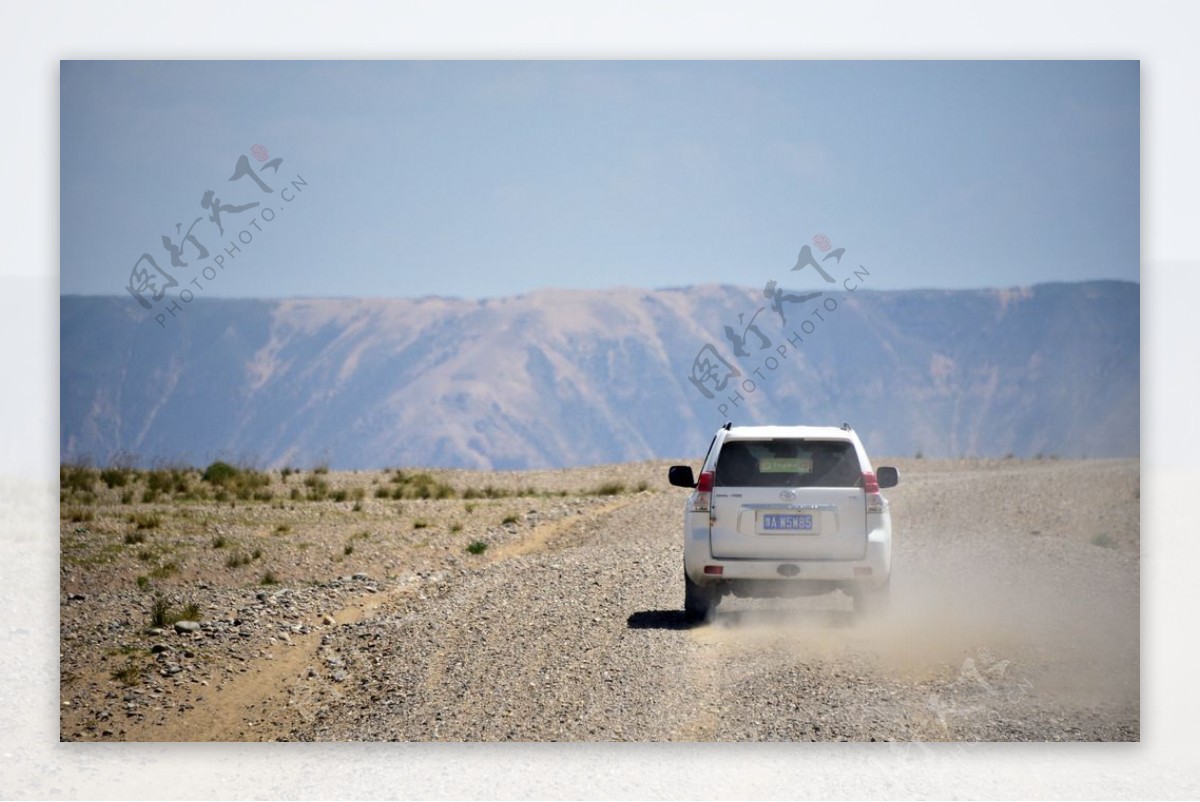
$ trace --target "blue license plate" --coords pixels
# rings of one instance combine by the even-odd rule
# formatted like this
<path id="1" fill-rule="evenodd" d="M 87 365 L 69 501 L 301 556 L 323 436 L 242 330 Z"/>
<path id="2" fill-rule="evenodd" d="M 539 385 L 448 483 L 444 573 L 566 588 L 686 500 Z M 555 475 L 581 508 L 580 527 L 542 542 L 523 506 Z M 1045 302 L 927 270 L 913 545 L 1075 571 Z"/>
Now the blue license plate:
<path id="1" fill-rule="evenodd" d="M 762 522 L 763 531 L 772 532 L 776 531 L 787 532 L 793 531 L 797 532 L 812 531 L 813 527 L 813 516 L 809 514 L 764 514 Z"/>

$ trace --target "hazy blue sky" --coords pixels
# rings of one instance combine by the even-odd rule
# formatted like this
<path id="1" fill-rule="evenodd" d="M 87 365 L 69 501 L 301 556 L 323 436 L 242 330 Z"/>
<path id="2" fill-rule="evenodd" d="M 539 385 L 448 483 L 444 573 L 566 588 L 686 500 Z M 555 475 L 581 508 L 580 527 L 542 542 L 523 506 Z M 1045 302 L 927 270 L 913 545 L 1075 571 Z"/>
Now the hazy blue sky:
<path id="1" fill-rule="evenodd" d="M 796 286 L 810 283 L 789 272 L 801 247 L 820 232 L 872 269 L 872 288 L 1008 286 L 1048 281 L 1139 277 L 1139 65 L 1127 62 L 64 62 L 61 66 L 61 292 L 122 295 L 138 257 L 147 252 L 184 287 L 195 277 L 209 296 L 499 296 L 543 287 L 670 286 L 713 282 L 759 285 L 771 277 Z M 209 259 L 187 243 L 175 268 L 160 240 L 201 218 L 191 230 Z M 223 237 L 200 202 L 208 189 L 225 205 L 261 204 L 244 212 L 223 212 Z M 252 237 L 212 280 L 201 273 L 244 230 Z M 228 181 L 240 156 L 274 192 L 266 194 L 248 176 Z M 280 191 L 299 175 L 307 184 L 284 201 Z M 269 151 L 262 161 L 250 152 L 257 143 Z"/>

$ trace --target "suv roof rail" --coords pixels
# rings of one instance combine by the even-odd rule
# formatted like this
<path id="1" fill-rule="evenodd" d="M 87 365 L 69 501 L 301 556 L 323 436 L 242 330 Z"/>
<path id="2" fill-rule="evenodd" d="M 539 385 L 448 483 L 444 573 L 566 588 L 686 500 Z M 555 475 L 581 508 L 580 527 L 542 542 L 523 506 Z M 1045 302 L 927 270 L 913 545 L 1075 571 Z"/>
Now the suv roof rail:
<path id="1" fill-rule="evenodd" d="M 726 430 L 730 430 L 732 425 L 732 421 L 730 420 L 725 423 L 726 424 L 722 427 Z"/>
<path id="2" fill-rule="evenodd" d="M 848 422 L 843 422 L 842 426 L 841 424 L 841 429 L 845 431 L 852 431 L 852 428 Z"/>

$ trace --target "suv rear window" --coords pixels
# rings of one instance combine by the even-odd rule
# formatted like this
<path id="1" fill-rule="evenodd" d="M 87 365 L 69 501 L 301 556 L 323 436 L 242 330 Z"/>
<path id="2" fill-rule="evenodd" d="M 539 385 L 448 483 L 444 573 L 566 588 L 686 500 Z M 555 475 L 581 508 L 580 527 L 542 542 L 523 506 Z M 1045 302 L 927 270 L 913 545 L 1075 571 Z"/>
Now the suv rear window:
<path id="1" fill-rule="evenodd" d="M 735 440 L 724 443 L 718 456 L 715 475 L 715 485 L 729 487 L 853 487 L 861 485 L 862 473 L 856 452 L 851 442 L 835 440 L 771 439 L 767 440 Z"/>

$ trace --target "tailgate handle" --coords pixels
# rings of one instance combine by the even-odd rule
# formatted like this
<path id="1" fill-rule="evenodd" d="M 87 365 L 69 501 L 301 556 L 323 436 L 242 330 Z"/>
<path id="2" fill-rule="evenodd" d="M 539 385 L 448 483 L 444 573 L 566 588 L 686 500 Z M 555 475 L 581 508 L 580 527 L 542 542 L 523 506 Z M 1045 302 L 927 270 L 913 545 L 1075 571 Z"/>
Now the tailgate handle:
<path id="1" fill-rule="evenodd" d="M 741 508 L 750 510 L 769 509 L 806 510 L 827 511 L 836 512 L 838 508 L 836 504 L 796 503 L 756 503 L 754 504 L 744 504 Z"/>

